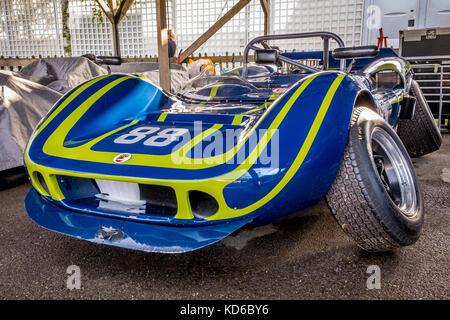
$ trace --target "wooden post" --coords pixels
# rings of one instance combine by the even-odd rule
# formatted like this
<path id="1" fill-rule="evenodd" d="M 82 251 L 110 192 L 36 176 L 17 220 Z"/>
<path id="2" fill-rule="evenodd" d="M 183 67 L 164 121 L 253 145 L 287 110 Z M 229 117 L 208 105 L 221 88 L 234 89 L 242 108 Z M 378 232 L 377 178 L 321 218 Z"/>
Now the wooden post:
<path id="1" fill-rule="evenodd" d="M 115 17 L 117 21 L 117 23 L 119 23 L 125 15 L 128 10 L 134 2 L 134 0 L 122 0 L 116 13 L 115 12 Z"/>
<path id="2" fill-rule="evenodd" d="M 122 0 L 122 1 L 117 9 L 115 0 L 109 0 L 109 5 L 103 0 L 96 0 L 96 1 L 111 23 L 113 28 L 113 38 L 114 56 L 120 56 L 120 42 L 118 28 L 119 23 L 126 13 L 129 8 L 133 4 L 134 0 Z"/>
<path id="3" fill-rule="evenodd" d="M 166 0 L 156 0 L 156 9 L 157 31 L 158 53 L 159 71 L 160 87 L 164 90 L 170 92 L 171 87 L 170 82 L 170 69 L 169 65 L 168 44 L 168 35 L 166 13 Z"/>
<path id="4" fill-rule="evenodd" d="M 113 36 L 113 47 L 114 51 L 113 55 L 119 57 L 120 57 L 121 54 L 120 49 L 120 41 L 119 36 L 118 25 L 116 22 L 112 22 Z"/>
<path id="5" fill-rule="evenodd" d="M 269 35 L 270 33 L 270 0 L 260 0 L 261 5 L 264 15 L 264 35 Z"/>
<path id="6" fill-rule="evenodd" d="M 114 14 L 107 4 L 104 0 L 96 0 L 97 3 L 105 14 L 110 22 L 113 23 L 114 21 Z"/>
<path id="7" fill-rule="evenodd" d="M 120 49 L 120 42 L 118 26 L 118 22 L 116 18 L 117 7 L 116 2 L 115 0 L 108 0 L 110 10 L 112 14 L 113 18 L 111 22 L 112 23 L 113 35 L 113 40 L 114 56 L 120 57 L 121 54 Z"/>
<path id="8" fill-rule="evenodd" d="M 199 47 L 211 37 L 224 25 L 230 20 L 246 6 L 251 0 L 239 0 L 239 2 L 235 5 L 226 13 L 214 24 L 185 50 L 181 53 L 180 61 L 182 62 L 198 49 Z"/>

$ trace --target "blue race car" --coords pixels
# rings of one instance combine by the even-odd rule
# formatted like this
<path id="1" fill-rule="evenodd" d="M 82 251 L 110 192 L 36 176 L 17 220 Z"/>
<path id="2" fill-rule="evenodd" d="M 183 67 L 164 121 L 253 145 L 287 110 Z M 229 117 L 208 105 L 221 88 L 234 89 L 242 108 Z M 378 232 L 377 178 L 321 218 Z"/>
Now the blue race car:
<path id="1" fill-rule="evenodd" d="M 383 251 L 413 244 L 419 237 L 424 215 L 423 202 L 410 157 L 423 155 L 438 149 L 441 143 L 440 133 L 408 64 L 391 50 L 368 46 L 347 48 L 336 34 L 326 32 L 257 37 L 245 47 L 242 66 L 218 76 L 201 74 L 190 81 L 175 95 L 165 92 L 144 78 L 132 75 L 112 74 L 90 80 L 73 89 L 59 100 L 37 127 L 29 142 L 24 155 L 32 186 L 25 200 L 26 209 L 31 219 L 40 226 L 64 234 L 98 243 L 145 251 L 173 253 L 191 251 L 219 241 L 240 228 L 267 224 L 317 204 L 324 197 L 341 228 L 365 251 Z M 271 44 L 277 40 L 295 40 L 308 37 L 321 37 L 324 44 L 324 52 L 299 52 L 283 53 Z M 329 51 L 330 40 L 337 42 L 337 49 Z M 254 63 L 249 63 L 249 51 L 254 51 Z"/>

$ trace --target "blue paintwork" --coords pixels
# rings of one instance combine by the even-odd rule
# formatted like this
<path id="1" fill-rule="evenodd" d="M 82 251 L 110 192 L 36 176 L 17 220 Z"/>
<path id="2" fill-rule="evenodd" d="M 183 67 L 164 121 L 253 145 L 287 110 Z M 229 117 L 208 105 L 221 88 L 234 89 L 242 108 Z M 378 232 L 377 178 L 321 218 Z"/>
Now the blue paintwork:
<path id="1" fill-rule="evenodd" d="M 121 123 L 125 119 L 146 119 L 147 115 L 151 113 L 159 113 L 161 104 L 168 100 L 168 97 L 164 95 L 158 88 L 138 78 L 133 78 L 122 83 L 110 90 L 87 111 L 70 131 L 66 137 L 64 146 L 73 147 L 80 145 L 105 132 L 111 131 L 111 124 Z M 120 96 L 120 100 L 116 99 Z"/>
<path id="2" fill-rule="evenodd" d="M 258 224 L 264 224 L 278 219 L 289 212 L 296 212 L 315 204 L 323 198 L 334 180 L 344 149 L 354 102 L 360 89 L 350 78 L 345 78 L 332 103 L 316 138 L 303 164 L 285 189 L 272 200 L 269 205 L 262 207 L 253 221 Z M 303 98 L 298 100 L 291 109 L 287 116 L 298 121 L 288 121 L 279 128 L 279 140 L 280 160 L 277 168 L 257 163 L 244 176 L 227 186 L 224 191 L 225 199 L 230 207 L 242 208 L 258 200 L 268 193 L 282 178 L 298 153 L 324 97 L 326 92 L 317 89 L 330 86 L 336 75 L 330 74 L 322 79 L 317 79 L 316 86 L 308 87 Z M 293 198 L 293 194 L 301 195 Z"/>
<path id="3" fill-rule="evenodd" d="M 397 121 L 399 103 L 390 104 L 385 102 L 394 97 L 393 91 L 377 91 L 365 69 L 379 59 L 398 59 L 391 50 L 382 50 L 379 57 L 358 60 L 352 73 L 346 76 L 337 90 L 313 143 L 302 164 L 291 180 L 274 198 L 256 210 L 242 217 L 222 220 L 178 219 L 172 214 L 152 209 L 143 214 L 132 215 L 126 212 L 114 212 L 99 208 L 99 200 L 92 197 L 76 201 L 69 199 L 59 201 L 40 195 L 32 187 L 25 201 L 28 214 L 33 221 L 48 229 L 94 242 L 145 251 L 172 252 L 190 251 L 216 242 L 245 225 L 260 225 L 265 224 L 314 205 L 325 196 L 335 178 L 346 143 L 351 114 L 357 97 L 364 90 L 376 103 L 376 110 L 394 127 Z M 244 84 L 232 73 L 241 73 L 239 68 L 219 77 L 211 77 L 211 84 L 197 90 L 183 91 L 177 96 L 169 96 L 147 81 L 134 77 L 119 84 L 99 98 L 70 130 L 63 143 L 66 148 L 76 147 L 132 122 L 137 123 L 116 132 L 95 144 L 90 150 L 132 154 L 169 155 L 184 137 L 164 147 L 151 147 L 140 144 L 125 145 L 112 142 L 118 137 L 142 126 L 156 126 L 160 128 L 186 128 L 191 138 L 196 135 L 194 128 L 195 122 L 202 121 L 202 131 L 219 124 L 223 126 L 217 132 L 234 131 L 238 138 L 258 122 L 258 129 L 267 129 L 296 91 L 312 75 L 307 73 L 286 75 L 277 73 L 275 68 L 265 68 L 262 73 L 254 72 Z M 266 164 L 259 158 L 251 168 L 223 190 L 224 199 L 229 207 L 238 209 L 246 207 L 266 196 L 284 176 L 299 152 L 328 90 L 340 71 L 326 71 L 319 74 L 296 100 L 279 126 L 276 138 L 279 142 L 279 163 Z M 112 75 L 87 88 L 61 111 L 31 142 L 28 155 L 32 161 L 46 167 L 71 172 L 161 180 L 174 179 L 182 181 L 209 179 L 231 172 L 239 166 L 238 159 L 252 150 L 251 141 L 258 142 L 261 136 L 255 131 L 230 162 L 202 169 L 193 170 L 182 166 L 176 168 L 129 165 L 67 159 L 45 154 L 41 149 L 57 127 L 87 99 L 100 89 L 125 75 Z M 125 233 L 122 239 L 115 241 L 98 239 L 97 232 L 103 227 L 111 227 Z M 215 140 L 211 137 L 193 148 L 189 157 L 198 158 Z M 322 58 L 320 53 L 285 53 L 292 59 Z M 273 88 L 288 88 L 273 102 Z M 255 113 L 244 113 L 265 104 L 267 108 Z M 172 111 L 177 104 L 183 104 L 187 111 Z M 75 88 L 58 102 L 50 114 L 73 92 Z M 234 125 L 235 115 L 243 115 L 241 122 Z M 330 67 L 339 66 L 338 62 L 330 57 Z M 224 146 L 225 153 L 237 143 L 238 139 L 231 145 Z M 158 120 L 162 113 L 168 113 L 163 122 Z M 218 87 L 214 79 L 224 79 Z M 267 153 L 276 152 L 268 144 Z M 60 184 L 63 194 L 70 192 Z"/>
<path id="4" fill-rule="evenodd" d="M 376 57 L 366 58 L 360 58 L 356 59 L 353 69 L 355 70 L 359 70 L 363 68 L 373 62 L 382 58 L 398 58 L 398 55 L 390 48 L 379 48 L 379 53 Z M 283 53 L 282 55 L 288 58 L 296 60 L 315 59 L 319 60 L 319 65 L 323 65 L 323 52 L 319 51 L 313 52 L 291 52 Z M 329 68 L 339 69 L 340 65 L 340 60 L 334 59 L 332 55 L 332 51 L 329 51 Z M 347 66 L 350 64 L 351 60 L 349 58 L 346 62 Z"/>
<path id="5" fill-rule="evenodd" d="M 217 242 L 251 221 L 248 217 L 232 220 L 217 224 L 188 227 L 179 227 L 151 224 L 127 220 L 115 219 L 71 211 L 54 205 L 45 200 L 32 188 L 28 193 L 25 200 L 26 211 L 31 219 L 37 224 L 49 230 L 90 241 L 95 243 L 108 245 L 143 251 L 152 252 L 178 253 L 195 250 Z M 123 232 L 124 236 L 120 239 L 107 240 L 99 238 L 98 231 L 102 228 L 111 228 Z"/>
<path id="6" fill-rule="evenodd" d="M 44 154 L 42 150 L 44 144 L 57 126 L 82 103 L 77 97 L 38 135 L 31 145 L 29 154 L 36 163 L 41 163 L 46 166 L 63 170 L 71 171 L 76 167 L 78 172 L 85 172 L 109 175 L 124 175 L 144 178 L 167 179 L 205 179 L 229 172 L 238 166 L 238 159 L 242 158 L 241 153 L 237 153 L 231 162 L 208 169 L 194 170 L 188 170 L 183 168 L 171 169 L 161 167 L 141 166 L 129 166 L 125 164 L 118 166 L 112 162 L 109 164 L 88 162 L 55 157 Z M 155 115 L 142 119 L 142 113 L 136 112 L 136 118 L 129 115 L 126 121 L 112 117 L 98 117 L 95 111 L 98 106 L 103 111 L 103 98 L 92 105 L 90 114 L 104 123 L 101 131 L 97 130 L 95 135 L 87 132 L 81 142 L 85 143 L 92 138 L 120 127 L 133 120 L 141 120 L 138 126 L 157 126 L 162 128 L 179 127 L 188 128 L 190 132 L 194 132 L 193 126 L 195 121 L 201 120 L 204 115 L 188 114 L 169 114 L 164 123 L 157 122 Z M 302 83 L 299 82 L 283 95 L 277 105 L 264 119 L 258 128 L 267 129 L 282 107 Z M 137 126 L 132 127 L 115 134 L 94 146 L 93 150 L 106 150 L 119 154 L 124 152 L 124 145 L 114 144 L 110 141 Z M 142 144 L 130 145 L 127 152 L 133 153 L 137 152 L 151 154 L 168 154 L 177 141 L 165 147 L 161 147 L 157 152 L 154 148 L 142 148 Z M 118 90 L 123 86 L 127 90 L 134 90 L 135 83 L 144 82 L 148 87 L 152 84 L 139 79 L 135 81 L 124 81 L 117 86 Z M 329 78 L 325 82 L 329 85 L 331 80 L 336 78 L 337 72 L 323 73 L 319 78 Z M 223 123 L 224 115 L 210 115 L 209 123 Z M 129 109 L 131 104 L 126 101 L 123 105 L 120 100 L 116 99 L 114 108 L 122 107 L 124 109 Z M 311 90 L 326 90 L 320 86 L 325 83 L 316 78 L 317 84 L 311 84 Z M 248 154 L 250 141 L 254 138 L 250 137 L 245 147 L 240 152 Z M 233 129 L 240 130 L 239 126 L 230 126 L 224 125 L 221 131 Z M 142 93 L 146 95 L 146 86 L 140 86 Z M 91 94 L 99 88 L 94 85 L 95 89 L 87 89 Z M 107 94 L 104 101 L 111 101 L 112 97 Z M 232 118 L 227 116 L 224 122 L 229 123 Z M 116 79 L 115 77 L 105 83 L 105 85 Z M 146 108 L 148 104 L 144 102 L 141 107 Z M 140 106 L 133 102 L 131 106 Z"/>

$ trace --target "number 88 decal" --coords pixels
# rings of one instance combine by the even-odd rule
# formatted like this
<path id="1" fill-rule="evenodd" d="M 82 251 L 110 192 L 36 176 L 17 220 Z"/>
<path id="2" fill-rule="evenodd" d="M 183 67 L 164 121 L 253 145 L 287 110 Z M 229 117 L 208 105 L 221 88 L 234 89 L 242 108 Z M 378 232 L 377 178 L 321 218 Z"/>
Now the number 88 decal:
<path id="1" fill-rule="evenodd" d="M 167 128 L 150 137 L 144 141 L 144 145 L 148 146 L 163 147 L 168 145 L 173 142 L 178 140 L 178 138 L 188 132 L 188 129 L 182 128 Z M 140 127 L 131 131 L 127 134 L 122 135 L 115 139 L 113 143 L 122 144 L 133 144 L 139 142 L 147 137 L 152 134 L 156 133 L 161 128 L 157 127 Z"/>

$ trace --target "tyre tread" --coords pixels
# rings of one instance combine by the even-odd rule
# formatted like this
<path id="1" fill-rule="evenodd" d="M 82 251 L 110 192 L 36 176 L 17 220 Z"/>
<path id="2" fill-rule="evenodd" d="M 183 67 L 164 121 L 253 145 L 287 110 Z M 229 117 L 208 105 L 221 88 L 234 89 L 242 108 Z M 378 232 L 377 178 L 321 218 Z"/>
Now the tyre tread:
<path id="1" fill-rule="evenodd" d="M 360 173 L 359 167 L 355 160 L 356 158 L 352 139 L 349 139 L 348 143 L 344 152 L 344 156 L 335 181 L 327 194 L 327 202 L 333 215 L 346 234 L 358 244 L 364 250 L 373 252 L 386 251 L 405 245 L 410 244 L 407 239 L 400 239 L 389 231 L 393 229 L 375 213 L 381 210 L 373 200 L 367 189 L 363 178 Z M 352 125 L 357 121 L 360 114 L 368 108 L 360 107 L 354 110 L 351 121 Z"/>
<path id="2" fill-rule="evenodd" d="M 419 157 L 433 152 L 439 149 L 442 142 L 442 138 L 433 116 L 427 104 L 425 105 L 421 103 L 421 97 L 425 102 L 423 95 L 417 82 L 413 81 L 411 88 L 412 94 L 417 100 L 415 112 L 414 116 L 412 120 L 400 120 L 398 126 L 397 132 L 411 157 Z"/>

